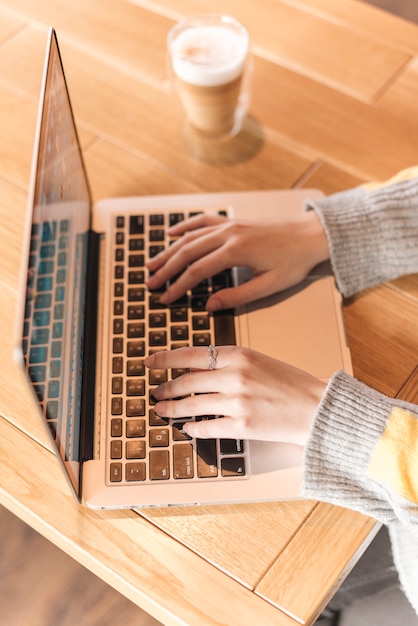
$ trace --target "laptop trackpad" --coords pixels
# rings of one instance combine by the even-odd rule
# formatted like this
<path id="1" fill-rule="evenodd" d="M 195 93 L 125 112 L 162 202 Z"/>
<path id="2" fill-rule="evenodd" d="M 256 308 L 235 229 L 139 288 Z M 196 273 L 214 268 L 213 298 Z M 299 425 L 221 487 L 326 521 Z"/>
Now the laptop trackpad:
<path id="1" fill-rule="evenodd" d="M 245 311 L 237 315 L 239 331 L 239 343 L 304 370 L 323 380 L 328 380 L 333 373 L 341 368 L 342 356 L 337 311 L 338 304 L 335 297 L 335 286 L 332 277 L 323 277 L 316 279 L 308 279 L 296 287 L 274 295 L 246 306 Z"/>

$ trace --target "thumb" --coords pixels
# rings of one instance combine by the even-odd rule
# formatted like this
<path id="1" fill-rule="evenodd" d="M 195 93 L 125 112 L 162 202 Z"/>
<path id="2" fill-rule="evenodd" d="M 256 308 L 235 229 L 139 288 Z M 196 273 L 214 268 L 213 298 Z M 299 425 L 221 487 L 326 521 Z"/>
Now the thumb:
<path id="1" fill-rule="evenodd" d="M 272 272 L 268 272 L 252 278 L 248 281 L 235 287 L 223 289 L 218 291 L 209 298 L 206 306 L 208 311 L 212 312 L 224 309 L 236 308 L 240 306 L 275 293 L 283 288 L 274 277 Z"/>

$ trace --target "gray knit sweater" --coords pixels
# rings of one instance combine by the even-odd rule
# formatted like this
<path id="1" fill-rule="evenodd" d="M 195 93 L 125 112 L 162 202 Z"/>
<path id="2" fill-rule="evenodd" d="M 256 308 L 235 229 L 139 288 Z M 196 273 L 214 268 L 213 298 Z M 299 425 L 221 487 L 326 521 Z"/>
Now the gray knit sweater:
<path id="1" fill-rule="evenodd" d="M 329 382 L 316 414 L 305 453 L 305 466 L 303 492 L 305 496 L 351 508 L 374 517 L 389 526 L 395 563 L 405 593 L 418 615 L 418 406 L 392 399 L 371 389 L 343 372 L 337 372 Z M 418 272 L 418 168 L 400 175 L 382 186 L 361 187 L 325 198 L 309 202 L 307 208 L 314 209 L 319 216 L 327 234 L 332 265 L 338 287 L 344 296 L 349 296 L 366 288 L 401 275 Z"/>

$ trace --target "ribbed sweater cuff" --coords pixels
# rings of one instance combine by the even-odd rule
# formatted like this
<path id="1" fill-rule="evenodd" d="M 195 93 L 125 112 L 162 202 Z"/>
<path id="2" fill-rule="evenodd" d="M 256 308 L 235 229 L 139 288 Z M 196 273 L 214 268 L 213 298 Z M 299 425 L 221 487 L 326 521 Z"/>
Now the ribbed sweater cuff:
<path id="1" fill-rule="evenodd" d="M 339 290 L 346 297 L 384 281 L 418 271 L 418 212 L 417 208 L 418 188 L 418 178 L 384 187 L 374 191 L 367 191 L 361 187 L 323 198 L 310 200 L 306 207 L 317 212 L 328 238 L 331 262 Z"/>
<path id="2" fill-rule="evenodd" d="M 371 452 L 385 427 L 394 401 L 367 387 L 341 370 L 331 378 L 315 415 L 309 439 L 305 448 L 303 496 L 329 502 L 354 509 L 387 523 L 396 518 L 392 509 L 385 498 L 382 488 L 367 476 L 367 468 Z"/>

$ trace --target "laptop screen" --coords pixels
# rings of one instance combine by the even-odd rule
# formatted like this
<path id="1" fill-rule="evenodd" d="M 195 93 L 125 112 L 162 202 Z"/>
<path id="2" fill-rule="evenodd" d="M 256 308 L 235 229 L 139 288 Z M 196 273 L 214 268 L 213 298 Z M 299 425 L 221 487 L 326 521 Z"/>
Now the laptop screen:
<path id="1" fill-rule="evenodd" d="M 32 222 L 25 314 L 22 346 L 26 368 L 43 414 L 71 481 L 78 494 L 79 490 L 80 422 L 84 317 L 86 285 L 88 232 L 90 227 L 90 195 L 54 31 L 51 28 L 39 113 L 37 146 L 34 157 L 36 163 L 31 192 Z"/>

